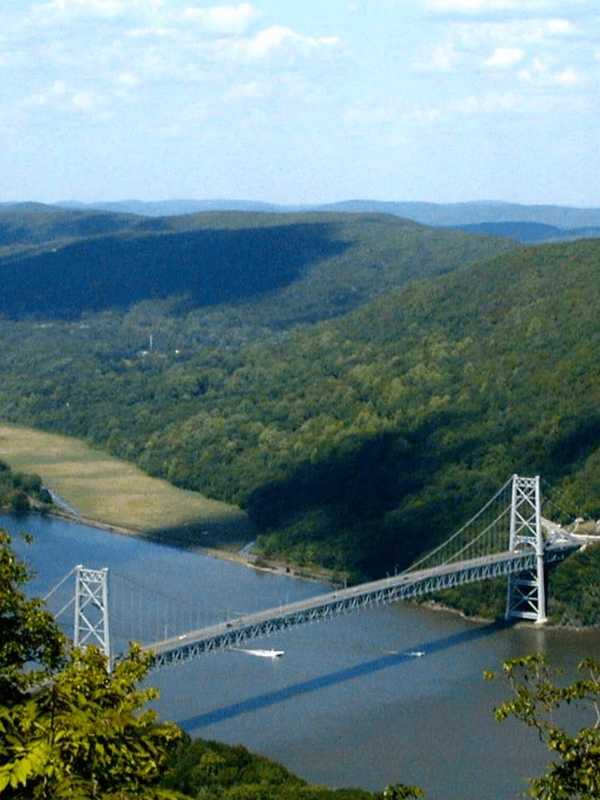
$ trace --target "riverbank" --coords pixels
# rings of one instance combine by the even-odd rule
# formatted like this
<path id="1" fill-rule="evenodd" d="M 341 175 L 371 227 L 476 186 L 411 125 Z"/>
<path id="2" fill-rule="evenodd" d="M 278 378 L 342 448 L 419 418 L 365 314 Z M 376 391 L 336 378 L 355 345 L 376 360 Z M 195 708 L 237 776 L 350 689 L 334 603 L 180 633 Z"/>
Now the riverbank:
<path id="1" fill-rule="evenodd" d="M 30 497 L 31 511 L 127 536 L 142 537 L 146 540 L 241 564 L 263 572 L 332 583 L 336 576 L 330 571 L 317 567 L 301 567 L 255 555 L 246 549 L 256 536 L 254 527 L 245 512 L 238 507 L 208 498 L 196 492 L 180 489 L 165 481 L 151 477 L 133 465 L 98 450 L 75 438 L 2 422 L 0 426 L 0 457 L 15 471 L 38 475 L 54 501 L 52 506 L 40 504 L 35 497 Z"/>
<path id="2" fill-rule="evenodd" d="M 0 456 L 14 471 L 40 476 L 43 483 L 86 519 L 115 527 L 150 533 L 184 529 L 189 537 L 195 526 L 198 541 L 210 533 L 233 542 L 246 542 L 254 539 L 254 529 L 246 513 L 239 507 L 208 498 L 197 492 L 180 489 L 166 481 L 149 476 L 134 465 L 97 449 L 76 438 L 0 422 Z"/>
<path id="3" fill-rule="evenodd" d="M 183 528 L 175 536 L 172 531 L 163 532 L 155 531 L 149 532 L 139 529 L 117 525 L 99 520 L 85 517 L 84 515 L 71 513 L 56 506 L 42 508 L 33 504 L 29 513 L 36 513 L 73 523 L 78 523 L 93 528 L 124 536 L 144 539 L 146 541 L 192 552 L 199 555 L 223 560 L 239 564 L 258 571 L 305 580 L 335 584 L 335 575 L 330 571 L 323 569 L 313 569 L 270 560 L 244 551 L 244 546 L 235 549 L 201 544 L 197 539 L 197 531 L 186 537 Z"/>

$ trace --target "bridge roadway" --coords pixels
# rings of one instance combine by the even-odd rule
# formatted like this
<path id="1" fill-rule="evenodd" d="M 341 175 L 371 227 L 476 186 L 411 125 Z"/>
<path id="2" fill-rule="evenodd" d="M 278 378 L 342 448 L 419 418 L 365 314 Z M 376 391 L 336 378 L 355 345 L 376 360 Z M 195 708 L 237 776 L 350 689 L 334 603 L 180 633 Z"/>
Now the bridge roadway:
<path id="1" fill-rule="evenodd" d="M 521 552 L 505 552 L 428 569 L 402 573 L 395 576 L 331 592 L 293 603 L 237 617 L 224 622 L 146 645 L 142 648 L 155 654 L 155 668 L 182 663 L 207 653 L 239 646 L 250 640 L 279 633 L 301 624 L 319 621 L 372 606 L 389 604 L 397 601 L 410 599 L 465 584 L 518 573 L 535 568 L 536 555 L 532 550 Z M 580 547 L 580 543 L 557 541 L 546 547 L 544 561 L 548 564 L 558 562 Z"/>

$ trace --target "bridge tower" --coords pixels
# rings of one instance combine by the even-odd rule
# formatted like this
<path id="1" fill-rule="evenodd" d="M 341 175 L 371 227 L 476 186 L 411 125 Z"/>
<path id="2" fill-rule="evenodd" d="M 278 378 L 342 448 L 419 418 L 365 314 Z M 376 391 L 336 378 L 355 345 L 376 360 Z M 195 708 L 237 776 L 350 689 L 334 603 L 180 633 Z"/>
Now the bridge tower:
<path id="1" fill-rule="evenodd" d="M 111 668 L 111 656 L 109 622 L 108 591 L 108 568 L 93 570 L 78 564 L 75 569 L 74 646 L 79 647 L 91 644 L 97 645 L 107 658 L 109 672 Z"/>
<path id="2" fill-rule="evenodd" d="M 509 549 L 514 552 L 521 552 L 533 549 L 536 555 L 535 568 L 509 577 L 508 582 L 506 610 L 506 620 L 516 618 L 532 620 L 539 624 L 546 623 L 546 595 L 544 553 L 544 543 L 541 520 L 540 477 L 528 478 L 513 475 L 510 520 L 510 540 Z"/>

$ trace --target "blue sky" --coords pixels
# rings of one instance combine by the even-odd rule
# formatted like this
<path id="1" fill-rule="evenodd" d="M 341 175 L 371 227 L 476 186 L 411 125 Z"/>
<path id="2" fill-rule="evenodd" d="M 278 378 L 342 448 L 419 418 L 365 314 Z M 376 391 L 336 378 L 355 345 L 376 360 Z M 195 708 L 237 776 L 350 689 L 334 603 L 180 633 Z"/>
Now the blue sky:
<path id="1" fill-rule="evenodd" d="M 600 0 L 259 0 L 218 4 L 186 0 L 3 0 L 0 6 L 0 201 L 191 197 L 229 197 L 291 202 L 316 202 L 352 198 L 447 201 L 489 199 L 600 206 Z"/>

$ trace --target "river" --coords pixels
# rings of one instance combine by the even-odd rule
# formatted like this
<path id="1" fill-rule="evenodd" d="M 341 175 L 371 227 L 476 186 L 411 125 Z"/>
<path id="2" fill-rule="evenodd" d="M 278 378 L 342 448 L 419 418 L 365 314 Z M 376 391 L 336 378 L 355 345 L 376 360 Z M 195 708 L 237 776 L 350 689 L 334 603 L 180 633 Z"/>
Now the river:
<path id="1" fill-rule="evenodd" d="M 280 636 L 257 642 L 256 646 L 286 650 L 283 658 L 273 661 L 235 652 L 210 655 L 189 664 L 152 673 L 152 683 L 162 690 L 158 710 L 184 727 L 190 734 L 244 745 L 277 760 L 311 782 L 376 789 L 398 781 L 422 785 L 429 800 L 513 800 L 526 789 L 525 778 L 543 769 L 548 757 L 531 732 L 512 722 L 496 724 L 491 710 L 508 693 L 501 683 L 483 681 L 483 670 L 498 668 L 503 660 L 538 650 L 545 652 L 552 663 L 572 673 L 576 662 L 588 654 L 600 658 L 600 634 L 518 628 L 499 629 L 491 625 L 470 623 L 454 615 L 399 604 L 339 618 L 332 622 L 304 626 Z M 131 624 L 172 626 L 171 597 L 189 608 L 192 625 L 300 599 L 324 591 L 324 585 L 252 570 L 244 566 L 57 519 L 0 515 L 0 526 L 14 533 L 25 530 L 35 535 L 32 547 L 17 539 L 16 547 L 38 573 L 30 589 L 42 595 L 75 564 L 111 568 L 111 590 L 122 606 L 112 622 L 117 640 L 126 637 Z M 154 589 L 154 601 L 135 599 L 137 585 Z M 129 599 L 121 587 L 130 585 Z M 423 650 L 423 657 L 409 654 Z"/>

